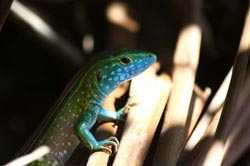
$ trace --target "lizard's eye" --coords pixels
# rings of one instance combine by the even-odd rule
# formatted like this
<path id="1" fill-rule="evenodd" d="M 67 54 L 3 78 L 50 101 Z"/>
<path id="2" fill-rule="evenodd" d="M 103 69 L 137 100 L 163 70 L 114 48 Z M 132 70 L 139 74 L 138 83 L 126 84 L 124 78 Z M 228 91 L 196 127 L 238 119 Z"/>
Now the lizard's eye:
<path id="1" fill-rule="evenodd" d="M 132 60 L 131 59 L 127 57 L 124 57 L 119 60 L 121 64 L 125 65 L 130 63 Z"/>

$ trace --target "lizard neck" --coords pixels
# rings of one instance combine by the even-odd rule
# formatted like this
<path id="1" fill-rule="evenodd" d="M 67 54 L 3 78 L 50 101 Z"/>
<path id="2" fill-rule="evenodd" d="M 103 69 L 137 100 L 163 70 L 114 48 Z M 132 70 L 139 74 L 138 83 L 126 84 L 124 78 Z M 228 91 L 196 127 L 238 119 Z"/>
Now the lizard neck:
<path id="1" fill-rule="evenodd" d="M 84 97 L 83 97 L 86 102 L 90 103 L 100 106 L 98 107 L 102 107 L 103 104 L 105 99 L 108 95 L 110 92 L 105 91 L 100 85 L 98 81 L 96 79 L 94 75 L 92 74 L 93 75 L 88 75 L 86 76 L 86 80 L 81 83 L 80 84 L 80 88 Z"/>

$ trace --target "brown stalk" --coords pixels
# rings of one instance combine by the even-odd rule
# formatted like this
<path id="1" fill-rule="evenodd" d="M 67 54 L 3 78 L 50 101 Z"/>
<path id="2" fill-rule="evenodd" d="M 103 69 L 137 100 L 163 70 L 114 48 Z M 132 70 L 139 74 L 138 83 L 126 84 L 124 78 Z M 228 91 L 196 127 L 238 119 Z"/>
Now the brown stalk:
<path id="1" fill-rule="evenodd" d="M 204 137 L 204 133 L 205 133 L 212 119 L 215 114 L 222 106 L 225 100 L 226 95 L 229 85 L 231 78 L 232 73 L 232 69 L 231 69 L 224 80 L 216 93 L 213 98 L 204 114 L 201 118 L 194 130 L 187 143 L 185 147 L 185 150 L 188 151 L 192 150 L 197 143 Z M 215 127 L 217 127 L 216 125 Z"/>
<path id="2" fill-rule="evenodd" d="M 1 0 L 0 3 L 0 33 L 2 29 L 5 21 L 9 13 L 10 7 L 12 3 L 13 0 Z"/>
<path id="3" fill-rule="evenodd" d="M 84 62 L 84 57 L 82 56 L 82 52 L 59 34 L 47 23 L 45 19 L 44 19 L 35 12 L 31 10 L 25 5 L 22 3 L 18 1 L 13 1 L 10 12 L 10 19 L 20 28 L 25 32 L 32 36 L 34 36 L 35 40 L 36 40 L 43 44 L 51 51 L 52 51 L 57 58 L 73 66 L 74 67 L 78 67 L 80 68 Z"/>
<path id="4" fill-rule="evenodd" d="M 229 136 L 228 142 L 230 142 L 229 147 L 223 160 L 223 164 L 225 164 L 234 163 L 248 148 L 249 150 L 250 142 L 249 138 L 250 138 L 249 132 L 247 132 L 250 126 L 249 127 L 250 111 L 249 113 L 250 104 L 249 106 L 250 91 L 249 87 L 250 83 L 249 70 L 247 74 L 247 78 L 245 81 L 238 100 L 237 109 L 239 112 L 235 118 L 234 127 L 233 125 L 232 131 Z"/>
<path id="5" fill-rule="evenodd" d="M 183 146 L 186 140 L 187 133 L 185 131 L 185 126 L 187 118 L 194 85 L 196 72 L 199 59 L 199 54 L 201 38 L 201 31 L 200 27 L 196 24 L 192 24 L 183 28 L 180 33 L 178 40 L 177 45 L 174 56 L 173 86 L 165 115 L 162 129 L 154 159 L 154 165 L 160 166 L 164 163 L 166 165 L 176 165 L 178 159 Z"/>
<path id="6" fill-rule="evenodd" d="M 172 85 L 170 80 L 168 76 L 164 75 L 160 76 L 160 77 L 156 75 L 156 69 L 152 67 L 139 76 L 132 80 L 130 92 L 130 97 L 132 101 L 136 103 L 136 106 L 132 107 L 129 113 L 124 133 L 123 133 L 119 150 L 112 166 L 128 166 L 126 165 L 135 166 L 139 166 L 143 165 L 144 160 L 147 154 L 149 148 L 162 114 Z"/>
<path id="7" fill-rule="evenodd" d="M 190 110 L 189 113 L 191 113 L 190 124 L 185 126 L 188 127 L 187 138 L 189 138 L 189 137 L 193 131 L 196 124 L 199 118 L 207 100 L 209 97 L 211 93 L 211 89 L 207 87 L 206 87 L 204 91 L 200 89 L 196 84 L 194 87 L 193 100 L 194 103 L 192 109 L 194 110 Z"/>
<path id="8" fill-rule="evenodd" d="M 222 107 L 216 111 L 214 116 L 210 117 L 206 120 L 209 120 L 209 122 L 204 119 L 202 119 L 205 124 L 204 126 L 198 126 L 200 131 L 201 128 L 202 135 L 199 135 L 199 133 L 197 137 L 200 139 L 196 139 L 195 136 L 197 136 L 192 134 L 193 140 L 189 141 L 185 148 L 184 155 L 182 156 L 180 165 L 190 166 L 197 165 L 203 165 L 202 162 L 202 160 L 207 153 L 207 152 L 211 145 L 213 136 L 214 136 L 222 111 Z M 198 140 L 200 141 L 198 142 L 194 142 Z M 202 125 L 200 122 L 199 125 Z M 198 130 L 194 130 L 197 131 L 199 131 Z"/>
<path id="9" fill-rule="evenodd" d="M 208 165 L 212 163 L 216 163 L 216 165 L 220 165 L 223 159 L 225 153 L 227 149 L 229 140 L 227 140 L 231 130 L 234 124 L 234 116 L 235 116 L 237 112 L 236 107 L 237 100 L 239 96 L 239 93 L 241 89 L 244 78 L 248 60 L 249 56 L 250 42 L 249 34 L 250 36 L 250 9 L 248 9 L 245 21 L 245 23 L 240 43 L 237 55 L 236 56 L 233 68 L 232 78 L 230 84 L 228 92 L 226 98 L 224 107 L 222 113 L 221 118 L 218 125 L 217 130 L 215 134 L 215 138 L 211 147 L 208 152 L 204 161 L 204 165 Z"/>

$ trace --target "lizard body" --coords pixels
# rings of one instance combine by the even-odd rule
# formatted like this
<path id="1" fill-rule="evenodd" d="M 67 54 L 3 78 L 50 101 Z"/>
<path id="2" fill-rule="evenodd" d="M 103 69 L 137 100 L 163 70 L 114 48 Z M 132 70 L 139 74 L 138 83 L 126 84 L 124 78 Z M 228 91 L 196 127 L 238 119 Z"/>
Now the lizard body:
<path id="1" fill-rule="evenodd" d="M 26 152 L 30 151 L 42 145 L 47 145 L 51 149 L 50 153 L 45 156 L 42 161 L 36 161 L 30 164 L 33 165 L 64 165 L 72 154 L 80 142 L 89 149 L 97 151 L 101 150 L 113 153 L 108 145 L 112 145 L 116 151 L 119 143 L 115 137 L 111 137 L 101 141 L 97 141 L 90 131 L 89 131 L 96 122 L 97 118 L 115 120 L 119 120 L 124 114 L 124 108 L 116 112 L 111 112 L 102 108 L 104 100 L 110 92 L 111 92 L 122 83 L 130 79 L 139 74 L 149 67 L 156 59 L 156 55 L 149 52 L 127 49 L 118 49 L 110 52 L 102 53 L 100 57 L 78 73 L 73 80 L 61 96 L 50 114 L 42 124 L 39 130 L 35 135 L 31 144 L 26 148 Z"/>

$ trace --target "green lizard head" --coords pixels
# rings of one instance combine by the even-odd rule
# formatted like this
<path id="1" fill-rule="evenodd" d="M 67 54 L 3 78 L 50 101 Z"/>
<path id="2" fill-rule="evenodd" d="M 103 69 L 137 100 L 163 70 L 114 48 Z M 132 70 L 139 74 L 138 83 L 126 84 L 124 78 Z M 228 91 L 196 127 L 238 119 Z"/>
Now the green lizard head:
<path id="1" fill-rule="evenodd" d="M 156 55 L 152 53 L 143 51 L 128 49 L 119 49 L 103 54 L 106 54 L 105 58 L 97 62 L 94 68 L 96 68 L 97 69 L 96 74 L 97 82 L 98 82 L 101 89 L 107 94 L 109 93 L 122 83 L 128 80 L 139 74 L 145 70 L 153 63 L 156 61 Z"/>

